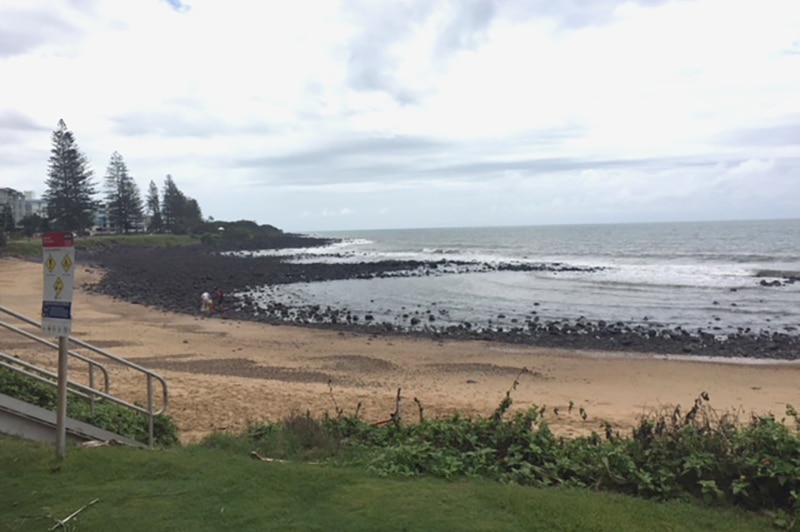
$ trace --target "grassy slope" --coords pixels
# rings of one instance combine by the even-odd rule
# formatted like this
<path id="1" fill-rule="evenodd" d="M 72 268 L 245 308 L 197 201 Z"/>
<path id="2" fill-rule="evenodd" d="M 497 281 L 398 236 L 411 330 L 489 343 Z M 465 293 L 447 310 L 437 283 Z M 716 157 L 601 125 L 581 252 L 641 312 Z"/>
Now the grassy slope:
<path id="1" fill-rule="evenodd" d="M 113 244 L 117 245 L 144 246 L 159 246 L 163 247 L 189 245 L 199 242 L 197 238 L 189 235 L 153 234 L 132 234 L 128 235 L 109 235 L 90 237 L 81 237 L 76 240 L 75 246 L 78 251 L 85 250 L 90 250 L 100 246 Z M 42 252 L 41 238 L 24 238 L 9 241 L 0 251 L 12 256 L 35 257 L 41 256 Z"/>
<path id="2" fill-rule="evenodd" d="M 518 530 L 758 530 L 770 528 L 770 519 L 734 510 L 710 509 L 677 501 L 661 503 L 583 490 L 535 489 L 478 480 L 445 481 L 426 478 L 410 480 L 381 479 L 360 469 L 292 463 L 260 463 L 240 454 L 199 446 L 153 451 L 122 448 L 70 449 L 67 460 L 57 467 L 53 447 L 0 436 L 0 530 L 46 530 L 55 523 L 52 517 L 63 518 L 97 497 L 99 501 L 68 523 L 67 530 L 194 530 L 484 530 L 491 531 Z"/>

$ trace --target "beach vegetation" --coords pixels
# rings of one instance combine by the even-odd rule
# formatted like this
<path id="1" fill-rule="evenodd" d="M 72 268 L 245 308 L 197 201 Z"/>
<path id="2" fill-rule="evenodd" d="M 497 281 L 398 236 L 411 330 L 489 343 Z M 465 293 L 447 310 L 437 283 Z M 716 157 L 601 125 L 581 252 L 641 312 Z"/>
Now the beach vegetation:
<path id="1" fill-rule="evenodd" d="M 87 398 L 70 396 L 67 403 L 67 415 L 74 419 L 85 422 L 127 438 L 144 443 L 148 443 L 148 418 L 140 413 L 108 401 L 96 400 L 93 406 Z M 0 366 L 0 392 L 7 395 L 48 410 L 55 410 L 57 406 L 57 392 L 56 388 Z M 156 444 L 162 446 L 170 446 L 178 443 L 178 434 L 177 427 L 168 415 L 154 417 L 154 439 Z"/>
<path id="2" fill-rule="evenodd" d="M 80 251 L 93 251 L 118 246 L 167 247 L 194 245 L 199 243 L 199 237 L 195 235 L 153 234 L 138 233 L 133 233 L 128 235 L 120 234 L 110 234 L 78 237 L 75 241 L 76 258 L 80 263 L 81 257 Z M 9 239 L 1 253 L 14 256 L 33 258 L 42 258 L 42 245 L 40 237 Z"/>
<path id="3" fill-rule="evenodd" d="M 235 250 L 277 247 L 286 243 L 280 238 L 288 236 L 281 230 L 271 225 L 260 225 L 250 221 L 243 220 L 234 222 L 220 221 L 205 221 L 196 233 L 141 233 L 119 234 L 111 233 L 79 236 L 75 239 L 76 259 L 81 262 L 81 251 L 99 251 L 117 246 L 170 247 L 197 245 L 201 244 L 213 249 Z M 0 254 L 29 258 L 40 258 L 42 254 L 41 237 L 26 237 L 17 235 L 0 244 Z"/>
<path id="4" fill-rule="evenodd" d="M 267 511 L 272 518 L 314 528 L 314 523 L 304 521 L 311 500 L 327 524 L 340 522 L 345 529 L 364 518 L 361 528 L 372 530 L 400 508 L 390 503 L 385 513 L 374 508 L 402 498 L 403 516 L 417 515 L 403 526 L 413 529 L 450 528 L 474 530 L 477 516 L 462 522 L 451 506 L 487 505 L 486 529 L 498 530 L 650 528 L 689 529 L 763 529 L 770 524 L 791 530 L 800 512 L 800 415 L 789 405 L 783 418 L 714 411 L 707 394 L 701 393 L 685 414 L 678 406 L 649 413 L 626 435 L 607 424 L 583 437 L 559 437 L 550 428 L 550 416 L 574 416 L 577 424 L 588 418 L 583 409 L 537 407 L 512 412 L 511 389 L 490 417 L 451 416 L 437 419 L 426 419 L 418 399 L 419 419 L 408 422 L 400 417 L 398 409 L 381 422 L 371 423 L 336 406 L 333 414 L 294 413 L 279 421 L 253 425 L 241 434 L 215 433 L 198 444 L 172 447 L 165 453 L 145 453 L 116 448 L 70 450 L 69 460 L 58 466 L 65 497 L 56 516 L 101 494 L 91 492 L 102 482 L 105 501 L 113 500 L 115 517 L 121 503 L 134 523 L 151 524 L 121 501 L 136 500 L 135 508 L 150 507 L 163 524 L 193 527 L 190 506 L 226 508 L 232 521 L 211 521 L 207 529 L 257 527 L 265 522 L 263 501 L 270 500 L 285 510 L 281 517 Z M 46 462 L 53 449 L 0 437 L 4 478 L 25 478 L 26 488 L 11 491 L 19 531 L 31 516 L 32 494 L 48 481 Z M 90 416 L 87 402 L 73 401 L 68 414 L 141 441 L 147 430 L 130 416 L 103 407 Z M 0 371 L 0 390 L 48 408 L 55 408 L 55 390 Z M 160 445 L 175 444 L 177 432 L 170 419 L 164 416 L 156 427 Z M 18 477 L 12 470 L 22 455 L 29 469 Z M 105 511 L 81 523 L 105 523 L 110 515 Z M 342 502 L 354 515 L 339 512 Z M 341 490 L 350 494 L 342 499 L 333 495 Z M 156 503 L 160 495 L 171 500 Z M 197 506 L 197 497 L 207 501 Z"/>
<path id="5" fill-rule="evenodd" d="M 199 243 L 198 236 L 182 234 L 141 234 L 117 235 L 96 235 L 92 237 L 84 237 L 76 240 L 75 244 L 76 250 L 90 251 L 119 246 L 127 247 L 131 246 L 154 247 L 175 247 L 193 245 Z"/>
<path id="6" fill-rule="evenodd" d="M 5 235 L 0 234 L 0 253 L 7 255 L 19 257 L 36 257 L 40 258 L 42 254 L 41 238 L 6 238 Z M 5 237 L 5 243 L 2 242 Z"/>
<path id="7" fill-rule="evenodd" d="M 754 416 L 747 418 L 736 412 L 717 413 L 710 405 L 708 395 L 703 392 L 685 414 L 678 407 L 645 415 L 629 434 L 622 434 L 606 423 L 585 437 L 561 437 L 553 433 L 547 420 L 552 411 L 539 406 L 512 413 L 510 393 L 490 418 L 472 418 L 458 415 L 406 424 L 392 422 L 377 426 L 341 412 L 315 420 L 307 415 L 293 415 L 280 422 L 250 427 L 237 443 L 210 438 L 208 445 L 242 451 L 248 446 L 260 456 L 299 460 L 328 460 L 341 464 L 360 465 L 382 477 L 435 477 L 447 479 L 478 478 L 536 487 L 569 487 L 612 492 L 655 500 L 693 500 L 709 506 L 736 506 L 750 511 L 769 512 L 780 525 L 792 524 L 800 512 L 800 425 L 796 410 L 787 406 L 786 417 Z M 558 415 L 584 415 L 571 409 Z"/>

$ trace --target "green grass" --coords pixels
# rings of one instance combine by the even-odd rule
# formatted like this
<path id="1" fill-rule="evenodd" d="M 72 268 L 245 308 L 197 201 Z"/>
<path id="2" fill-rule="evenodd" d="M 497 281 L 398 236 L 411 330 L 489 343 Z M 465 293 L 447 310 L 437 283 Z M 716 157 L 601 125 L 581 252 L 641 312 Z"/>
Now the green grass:
<path id="1" fill-rule="evenodd" d="M 6 245 L 0 249 L 4 254 L 23 257 L 36 256 L 42 256 L 41 238 L 24 238 L 24 239 L 9 240 Z"/>
<path id="2" fill-rule="evenodd" d="M 198 242 L 198 237 L 193 235 L 157 234 L 141 234 L 115 235 L 100 235 L 89 237 L 81 237 L 76 240 L 76 248 L 81 249 L 91 249 L 111 243 L 120 245 L 170 247 L 189 245 L 194 244 Z"/>
<path id="3" fill-rule="evenodd" d="M 110 234 L 76 238 L 75 244 L 76 250 L 92 250 L 111 245 L 170 247 L 190 245 L 199 243 L 199 237 L 195 235 L 149 234 L 138 234 L 120 235 Z M 5 246 L 0 248 L 0 252 L 7 255 L 25 257 L 41 256 L 42 252 L 41 238 L 24 238 L 9 240 Z"/>
<path id="4" fill-rule="evenodd" d="M 402 480 L 378 477 L 364 469 L 321 465 L 254 461 L 245 454 L 200 445 L 152 451 L 115 447 L 89 449 L 70 447 L 66 461 L 58 465 L 53 447 L 0 436 L 0 531 L 45 530 L 94 499 L 100 499 L 68 523 L 65 530 L 95 531 L 118 530 L 176 531 L 261 530 L 526 530 L 767 530 L 773 524 L 770 518 L 734 509 L 709 508 L 680 501 L 658 502 L 587 490 L 556 488 L 531 488 L 480 480 L 445 481 L 426 477 Z"/>

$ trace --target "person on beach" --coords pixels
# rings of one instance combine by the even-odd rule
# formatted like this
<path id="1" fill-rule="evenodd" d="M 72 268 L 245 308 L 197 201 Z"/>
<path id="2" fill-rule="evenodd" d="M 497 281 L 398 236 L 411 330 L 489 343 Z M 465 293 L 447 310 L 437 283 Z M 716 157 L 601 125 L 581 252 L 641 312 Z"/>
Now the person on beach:
<path id="1" fill-rule="evenodd" d="M 221 313 L 222 309 L 224 300 L 224 293 L 222 289 L 218 287 L 216 287 L 213 292 L 213 301 L 212 306 L 213 304 L 212 310 L 220 311 Z"/>
<path id="2" fill-rule="evenodd" d="M 210 314 L 213 308 L 213 304 L 210 292 L 204 291 L 201 295 L 201 313 Z"/>

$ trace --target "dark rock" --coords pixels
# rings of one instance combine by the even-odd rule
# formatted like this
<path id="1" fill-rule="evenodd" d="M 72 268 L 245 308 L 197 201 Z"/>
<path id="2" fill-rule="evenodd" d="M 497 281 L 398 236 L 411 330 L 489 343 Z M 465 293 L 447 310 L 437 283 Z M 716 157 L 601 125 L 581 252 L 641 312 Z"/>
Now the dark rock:
<path id="1" fill-rule="evenodd" d="M 225 310 L 211 316 L 271 323 L 284 323 L 357 332 L 363 332 L 510 342 L 547 347 L 675 353 L 718 356 L 763 357 L 789 359 L 800 359 L 800 340 L 795 327 L 787 327 L 778 332 L 767 332 L 744 327 L 733 333 L 723 334 L 718 316 L 712 321 L 708 331 L 690 332 L 679 326 L 671 328 L 645 320 L 645 325 L 603 320 L 593 322 L 582 316 L 576 320 L 549 320 L 543 323 L 538 315 L 524 321 L 524 327 L 500 328 L 487 319 L 488 327 L 472 320 L 455 323 L 450 321 L 448 309 L 436 304 L 436 312 L 415 310 L 413 314 L 401 308 L 397 318 L 403 325 L 377 321 L 373 313 L 365 314 L 363 320 L 347 309 L 323 308 L 315 304 L 304 306 L 270 301 L 261 307 L 254 296 L 233 297 L 234 293 L 294 282 L 315 282 L 344 279 L 367 279 L 381 276 L 418 275 L 424 270 L 434 275 L 449 275 L 480 270 L 474 264 L 439 261 L 434 268 L 420 261 L 392 261 L 361 263 L 290 263 L 279 257 L 223 255 L 201 245 L 176 248 L 118 247 L 82 253 L 77 257 L 80 263 L 103 268 L 105 274 L 101 282 L 87 288 L 114 297 L 168 311 L 199 315 L 199 294 L 220 284 L 226 294 Z M 298 248 L 307 245 L 319 245 L 319 240 L 297 237 L 281 241 L 289 247 Z M 774 287 L 800 280 L 788 277 L 782 280 L 760 280 Z M 544 269 L 556 271 L 564 265 L 526 265 L 529 270 Z M 422 328 L 420 316 L 428 314 L 428 321 Z M 478 267 L 492 272 L 491 265 L 482 265 Z M 497 314 L 496 319 L 507 319 L 505 315 Z"/>

